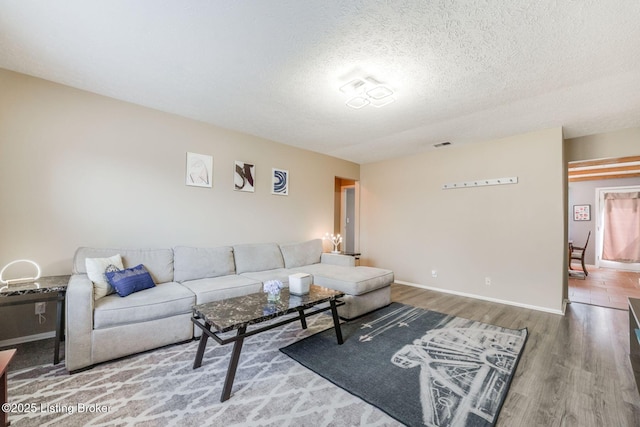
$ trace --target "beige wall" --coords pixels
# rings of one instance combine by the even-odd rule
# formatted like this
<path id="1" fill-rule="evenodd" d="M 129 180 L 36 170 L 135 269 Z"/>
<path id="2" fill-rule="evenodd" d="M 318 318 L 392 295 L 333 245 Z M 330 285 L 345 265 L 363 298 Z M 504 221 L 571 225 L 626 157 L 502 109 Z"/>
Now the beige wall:
<path id="1" fill-rule="evenodd" d="M 568 151 L 568 161 L 577 161 L 598 159 L 605 158 L 613 158 L 640 155 L 640 128 L 631 128 L 622 130 L 587 136 L 577 138 L 567 139 Z"/>
<path id="2" fill-rule="evenodd" d="M 559 128 L 472 145 L 447 148 L 410 157 L 363 165 L 361 169 L 361 248 L 364 263 L 388 267 L 395 271 L 397 280 L 434 288 L 553 311 L 561 311 L 566 285 L 566 184 L 562 132 Z M 444 183 L 518 176 L 519 184 L 448 190 L 441 190 Z M 437 270 L 438 278 L 431 278 L 431 270 Z M 491 286 L 485 285 L 485 277 L 491 277 Z"/>
<path id="3" fill-rule="evenodd" d="M 15 259 L 28 258 L 39 262 L 45 275 L 70 273 L 73 253 L 80 246 L 170 247 L 176 245 L 214 246 L 253 242 L 292 241 L 316 238 L 333 229 L 334 177 L 358 178 L 360 165 L 134 105 L 0 69 L 0 267 Z M 213 189 L 185 186 L 186 151 L 212 155 L 214 159 Z M 254 162 L 257 176 L 255 194 L 233 191 L 234 160 Z M 270 191 L 272 167 L 287 169 L 290 174 L 289 196 L 274 196 Z M 7 310 L 3 310 L 0 323 L 4 322 Z"/>

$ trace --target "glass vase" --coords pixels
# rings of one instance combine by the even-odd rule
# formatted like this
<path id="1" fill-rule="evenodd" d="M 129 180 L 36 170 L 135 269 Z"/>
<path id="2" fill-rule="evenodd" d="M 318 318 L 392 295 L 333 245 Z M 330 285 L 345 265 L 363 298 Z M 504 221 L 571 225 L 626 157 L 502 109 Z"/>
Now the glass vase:
<path id="1" fill-rule="evenodd" d="M 273 303 L 281 301 L 280 300 L 280 292 L 275 292 L 273 293 L 267 293 L 268 298 L 267 299 L 269 303 Z"/>

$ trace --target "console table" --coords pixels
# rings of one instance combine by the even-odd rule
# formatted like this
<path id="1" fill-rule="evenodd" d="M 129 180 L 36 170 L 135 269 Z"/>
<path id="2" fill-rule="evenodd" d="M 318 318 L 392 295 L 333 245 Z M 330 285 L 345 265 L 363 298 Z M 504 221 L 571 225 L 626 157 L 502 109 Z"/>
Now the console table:
<path id="1" fill-rule="evenodd" d="M 630 349 L 629 356 L 637 387 L 640 392 L 640 323 L 639 319 L 640 311 L 640 299 L 632 298 L 628 298 L 629 306 L 629 329 Z"/>
<path id="2" fill-rule="evenodd" d="M 68 275 L 54 276 L 42 277 L 33 282 L 21 283 L 6 285 L 0 285 L 0 307 L 30 304 L 40 302 L 57 301 L 56 330 L 54 356 L 54 366 L 60 362 L 59 352 L 60 348 L 60 343 L 64 337 L 64 307 L 66 291 L 70 276 Z M 25 300 L 16 300 L 10 297 L 22 296 L 23 295 L 35 295 L 36 298 Z"/>

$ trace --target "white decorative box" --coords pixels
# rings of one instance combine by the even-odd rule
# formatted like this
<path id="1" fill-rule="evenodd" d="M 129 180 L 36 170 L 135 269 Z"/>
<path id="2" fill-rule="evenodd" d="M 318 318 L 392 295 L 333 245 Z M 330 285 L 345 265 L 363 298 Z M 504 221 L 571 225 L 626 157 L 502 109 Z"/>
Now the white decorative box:
<path id="1" fill-rule="evenodd" d="M 312 282 L 312 277 L 310 274 L 302 273 L 297 273 L 289 276 L 289 288 L 290 294 L 297 295 L 304 295 L 309 293 L 309 288 Z"/>

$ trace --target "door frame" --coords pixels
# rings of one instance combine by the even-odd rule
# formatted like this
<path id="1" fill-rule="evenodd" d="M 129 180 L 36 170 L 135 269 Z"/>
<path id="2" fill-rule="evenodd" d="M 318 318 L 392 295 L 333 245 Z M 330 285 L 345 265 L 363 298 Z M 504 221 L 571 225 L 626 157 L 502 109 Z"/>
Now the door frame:
<path id="1" fill-rule="evenodd" d="M 359 227 L 360 223 L 359 219 L 360 213 L 360 206 L 359 181 L 355 181 L 355 184 L 349 185 L 341 185 L 340 190 L 341 193 L 340 198 L 341 209 L 340 210 L 340 233 L 346 240 L 346 212 L 347 206 L 346 199 L 347 189 L 354 189 L 354 219 L 353 217 L 354 225 L 354 245 L 353 250 L 355 253 L 359 253 Z M 346 246 L 346 241 L 343 247 L 343 253 Z"/>
<path id="2" fill-rule="evenodd" d="M 622 193 L 631 192 L 636 192 L 640 191 L 640 186 L 634 185 L 630 186 L 608 187 L 600 187 L 595 189 L 595 201 L 596 205 L 595 214 L 596 224 L 595 222 L 596 233 L 596 237 L 595 241 L 596 245 L 595 259 L 596 267 L 611 268 L 611 269 L 631 271 L 640 271 L 640 263 L 624 263 L 613 261 L 603 260 L 601 259 L 603 248 L 603 225 L 602 227 L 604 216 L 604 194 L 607 193 L 618 192 Z"/>

